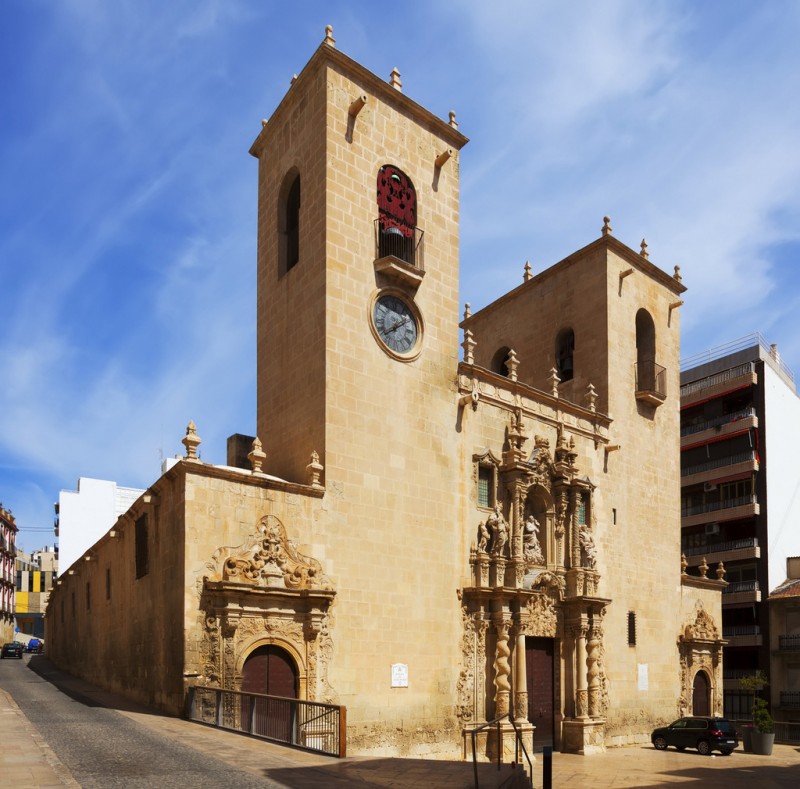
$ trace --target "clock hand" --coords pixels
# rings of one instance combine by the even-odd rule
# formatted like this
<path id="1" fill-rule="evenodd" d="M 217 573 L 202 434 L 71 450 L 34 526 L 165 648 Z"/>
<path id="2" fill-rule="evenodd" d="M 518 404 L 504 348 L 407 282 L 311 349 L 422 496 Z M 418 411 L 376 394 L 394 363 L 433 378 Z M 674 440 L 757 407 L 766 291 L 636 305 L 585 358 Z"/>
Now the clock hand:
<path id="1" fill-rule="evenodd" d="M 402 326 L 409 322 L 410 319 L 409 316 L 404 316 L 402 320 L 398 321 L 392 328 L 387 331 L 387 335 L 388 334 L 395 331 Z"/>

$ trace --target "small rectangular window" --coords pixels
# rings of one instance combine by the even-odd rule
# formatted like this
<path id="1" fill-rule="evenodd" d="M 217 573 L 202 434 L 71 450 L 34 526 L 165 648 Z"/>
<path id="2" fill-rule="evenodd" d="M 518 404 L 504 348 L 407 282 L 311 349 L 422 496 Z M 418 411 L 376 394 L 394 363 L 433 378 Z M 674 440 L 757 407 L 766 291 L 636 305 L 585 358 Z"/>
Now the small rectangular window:
<path id="1" fill-rule="evenodd" d="M 90 582 L 86 582 L 86 610 L 89 611 L 91 610 L 91 586 Z"/>
<path id="2" fill-rule="evenodd" d="M 135 564 L 136 578 L 138 579 L 148 574 L 149 570 L 148 543 L 148 529 L 147 514 L 145 513 L 138 518 L 135 523 Z"/>
<path id="3" fill-rule="evenodd" d="M 489 508 L 493 505 L 494 469 L 490 466 L 480 464 L 478 474 L 478 506 L 482 507 Z"/>
<path id="4" fill-rule="evenodd" d="M 111 600 L 111 569 L 107 567 L 106 574 L 106 600 L 109 601 Z"/>
<path id="5" fill-rule="evenodd" d="M 617 525 L 617 512 L 616 508 L 612 508 L 612 521 L 613 525 Z"/>
<path id="6" fill-rule="evenodd" d="M 577 513 L 579 525 L 585 525 L 587 521 L 586 516 L 586 498 L 584 495 L 580 495 L 578 502 L 578 509 Z"/>
<path id="7" fill-rule="evenodd" d="M 628 615 L 628 646 L 636 646 L 636 616 L 635 612 L 629 610 Z"/>

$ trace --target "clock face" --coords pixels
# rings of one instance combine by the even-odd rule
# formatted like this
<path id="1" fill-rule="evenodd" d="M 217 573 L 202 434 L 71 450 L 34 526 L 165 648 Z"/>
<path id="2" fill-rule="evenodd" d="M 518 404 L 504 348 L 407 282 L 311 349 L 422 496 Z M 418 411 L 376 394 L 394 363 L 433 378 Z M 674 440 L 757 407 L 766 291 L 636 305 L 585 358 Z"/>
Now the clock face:
<path id="1" fill-rule="evenodd" d="M 378 335 L 382 342 L 390 349 L 398 354 L 406 354 L 413 350 L 418 341 L 418 325 L 417 320 L 409 305 L 399 297 L 392 295 L 383 295 L 376 300 L 373 313 L 373 322 Z"/>

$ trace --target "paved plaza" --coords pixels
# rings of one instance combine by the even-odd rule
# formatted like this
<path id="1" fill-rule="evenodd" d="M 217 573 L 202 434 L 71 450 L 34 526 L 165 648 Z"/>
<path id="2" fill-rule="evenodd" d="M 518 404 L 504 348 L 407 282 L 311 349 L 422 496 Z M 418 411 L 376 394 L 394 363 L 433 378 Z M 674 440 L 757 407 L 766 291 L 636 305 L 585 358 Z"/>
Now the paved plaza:
<path id="1" fill-rule="evenodd" d="M 78 702 L 111 709 L 164 738 L 199 751 L 263 780 L 266 787 L 301 789 L 340 787 L 408 789 L 466 789 L 474 786 L 471 764 L 427 760 L 353 757 L 341 760 L 302 752 L 152 712 L 53 669 L 40 658 L 38 672 Z M 647 744 L 608 750 L 602 754 L 585 757 L 556 753 L 553 758 L 553 787 L 590 787 L 596 789 L 631 787 L 657 787 L 681 784 L 709 789 L 768 789 L 800 786 L 800 749 L 795 746 L 777 745 L 771 757 L 736 752 L 730 756 L 703 757 L 693 752 L 657 751 Z M 0 752 L 0 785 L 19 788 L 80 786 L 7 691 L 0 689 L 0 725 L 3 737 Z M 481 765 L 480 777 L 481 789 L 495 789 L 511 769 L 506 765 L 499 776 L 492 765 Z M 534 787 L 542 787 L 542 757 L 539 753 L 534 768 Z"/>

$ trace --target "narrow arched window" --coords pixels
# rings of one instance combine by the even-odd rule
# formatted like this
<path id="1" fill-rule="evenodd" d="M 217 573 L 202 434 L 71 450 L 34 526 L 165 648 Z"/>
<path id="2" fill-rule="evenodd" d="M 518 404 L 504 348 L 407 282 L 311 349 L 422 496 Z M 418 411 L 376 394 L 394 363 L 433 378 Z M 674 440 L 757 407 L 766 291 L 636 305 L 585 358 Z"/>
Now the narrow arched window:
<path id="1" fill-rule="evenodd" d="M 297 174 L 290 187 L 286 200 L 285 228 L 286 236 L 285 265 L 285 271 L 290 270 L 299 260 L 299 225 L 300 203 L 300 178 Z"/>
<path id="2" fill-rule="evenodd" d="M 501 347 L 493 356 L 490 367 L 491 371 L 507 377 L 509 373 L 507 361 L 510 353 L 510 348 L 506 347 Z"/>
<path id="3" fill-rule="evenodd" d="M 556 367 L 559 378 L 562 382 L 572 380 L 574 375 L 574 361 L 575 339 L 573 330 L 568 327 L 561 330 L 556 338 L 555 357 L 556 355 Z"/>
<path id="4" fill-rule="evenodd" d="M 652 391 L 656 390 L 657 367 L 656 362 L 656 335 L 654 321 L 648 311 L 643 308 L 638 310 L 635 320 L 637 361 L 637 390 L 643 390 Z"/>
<path id="5" fill-rule="evenodd" d="M 277 207 L 278 269 L 278 276 L 283 276 L 300 261 L 300 205 L 301 199 L 300 176 L 296 168 L 292 168 L 284 177 L 278 195 Z"/>
<path id="6" fill-rule="evenodd" d="M 412 181 L 407 175 L 394 165 L 385 164 L 379 169 L 377 181 L 377 198 L 379 217 L 377 222 L 378 238 L 378 258 L 393 256 L 407 263 L 415 264 L 415 233 L 417 222 L 417 213 L 416 194 Z"/>

